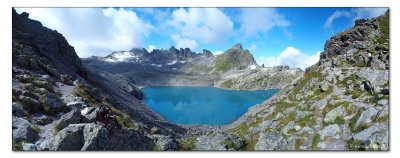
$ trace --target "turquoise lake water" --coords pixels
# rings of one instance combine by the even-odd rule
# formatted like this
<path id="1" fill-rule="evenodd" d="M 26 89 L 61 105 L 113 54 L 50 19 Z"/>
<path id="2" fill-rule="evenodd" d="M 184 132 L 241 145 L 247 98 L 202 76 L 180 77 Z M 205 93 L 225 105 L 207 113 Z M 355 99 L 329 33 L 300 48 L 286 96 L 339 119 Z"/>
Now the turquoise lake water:
<path id="1" fill-rule="evenodd" d="M 217 88 L 205 87 L 148 87 L 142 89 L 145 97 L 144 101 L 149 107 L 160 114 L 166 119 L 171 122 L 179 124 L 194 124 L 217 125 L 222 125 L 231 123 L 246 112 L 248 108 L 264 101 L 280 90 L 259 90 L 255 91 L 239 90 L 226 90 Z"/>

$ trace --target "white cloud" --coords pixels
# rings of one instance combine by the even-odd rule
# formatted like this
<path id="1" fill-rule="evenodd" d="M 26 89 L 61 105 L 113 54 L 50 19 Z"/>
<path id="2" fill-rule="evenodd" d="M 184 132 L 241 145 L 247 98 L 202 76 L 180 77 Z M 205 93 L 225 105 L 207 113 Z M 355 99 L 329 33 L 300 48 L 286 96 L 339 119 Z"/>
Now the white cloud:
<path id="1" fill-rule="evenodd" d="M 320 52 L 318 52 L 315 54 L 310 56 L 293 47 L 288 46 L 284 51 L 282 51 L 278 57 L 267 57 L 269 58 L 263 57 L 259 57 L 258 63 L 263 64 L 265 64 L 265 66 L 287 65 L 287 66 L 300 68 L 304 70 L 306 68 L 318 62 L 319 58 Z"/>
<path id="2" fill-rule="evenodd" d="M 155 48 L 156 50 L 156 46 L 153 45 L 149 45 L 147 49 L 148 52 L 150 52 L 154 50 Z"/>
<path id="3" fill-rule="evenodd" d="M 185 38 L 182 37 L 178 35 L 171 35 L 171 37 L 175 44 L 177 48 L 189 48 L 193 51 L 196 51 L 198 47 L 198 45 L 196 41 L 196 40 Z"/>
<path id="4" fill-rule="evenodd" d="M 324 25 L 325 28 L 330 28 L 332 27 L 332 23 L 333 23 L 335 19 L 342 17 L 348 17 L 350 16 L 350 12 L 344 11 L 336 11 L 330 16 L 329 16 Z"/>
<path id="5" fill-rule="evenodd" d="M 367 18 L 373 18 L 379 16 L 383 14 L 387 11 L 388 8 L 356 8 L 351 10 L 354 15 L 355 13 L 354 19 Z"/>
<path id="6" fill-rule="evenodd" d="M 332 27 L 332 23 L 337 19 L 343 17 L 351 18 L 351 21 L 355 21 L 356 19 L 367 18 L 373 18 L 383 14 L 387 9 L 388 8 L 355 8 L 350 11 L 342 11 L 338 10 L 333 13 L 333 14 L 329 16 L 324 25 L 325 28 L 330 28 Z"/>
<path id="7" fill-rule="evenodd" d="M 187 9 L 181 8 L 173 11 L 171 19 L 167 20 L 167 24 L 171 26 L 177 30 L 177 32 L 180 32 L 180 36 L 187 38 L 198 40 L 202 42 L 208 43 L 221 42 L 225 40 L 233 34 L 233 23 L 230 18 L 226 15 L 220 10 L 216 8 L 191 8 Z"/>
<path id="8" fill-rule="evenodd" d="M 293 39 L 294 38 L 293 34 L 288 31 L 285 29 L 283 31 L 284 35 L 286 35 L 289 39 Z"/>
<path id="9" fill-rule="evenodd" d="M 252 43 L 248 49 L 250 52 L 254 52 L 257 48 L 257 45 L 253 43 Z"/>
<path id="10" fill-rule="evenodd" d="M 212 52 L 214 56 L 215 55 L 219 55 L 225 52 L 219 50 L 219 51 Z"/>
<path id="11" fill-rule="evenodd" d="M 96 8 L 18 8 L 17 12 L 27 12 L 30 14 L 30 18 L 40 21 L 46 27 L 56 30 L 65 36 L 69 43 L 73 46 L 80 57 L 87 57 L 93 55 L 98 55 L 102 56 L 107 55 L 113 51 L 118 50 L 128 50 L 134 47 L 143 47 L 142 37 L 149 35 L 149 34 L 153 27 L 152 25 L 144 22 L 132 11 L 124 9 L 116 9 L 110 8 L 106 9 Z"/>
<path id="12" fill-rule="evenodd" d="M 247 36 L 253 35 L 254 34 L 260 31 L 263 32 L 267 32 L 274 27 L 286 27 L 290 25 L 290 22 L 281 14 L 274 8 L 243 8 L 239 17 L 239 20 L 241 24 L 241 26 L 240 30 Z"/>

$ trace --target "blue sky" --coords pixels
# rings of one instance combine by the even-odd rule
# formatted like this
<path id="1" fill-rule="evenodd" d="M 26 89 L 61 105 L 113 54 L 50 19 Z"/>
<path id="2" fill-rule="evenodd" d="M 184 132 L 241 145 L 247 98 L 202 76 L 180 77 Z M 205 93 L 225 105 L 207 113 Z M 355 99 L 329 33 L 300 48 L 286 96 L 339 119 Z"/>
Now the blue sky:
<path id="1" fill-rule="evenodd" d="M 336 33 L 352 27 L 355 19 L 375 17 L 385 12 L 387 8 L 18 8 L 17 12 L 27 11 L 31 18 L 41 21 L 43 25 L 62 33 L 75 48 L 79 57 L 98 56 L 105 56 L 116 50 L 129 50 L 134 47 L 150 49 L 167 49 L 173 45 L 178 48 L 183 47 L 188 47 L 199 53 L 202 49 L 207 49 L 216 54 L 223 52 L 236 43 L 240 43 L 253 54 L 259 65 L 264 64 L 270 66 L 283 64 L 296 67 L 304 68 L 318 62 L 319 52 L 323 51 L 323 47 L 326 40 Z"/>

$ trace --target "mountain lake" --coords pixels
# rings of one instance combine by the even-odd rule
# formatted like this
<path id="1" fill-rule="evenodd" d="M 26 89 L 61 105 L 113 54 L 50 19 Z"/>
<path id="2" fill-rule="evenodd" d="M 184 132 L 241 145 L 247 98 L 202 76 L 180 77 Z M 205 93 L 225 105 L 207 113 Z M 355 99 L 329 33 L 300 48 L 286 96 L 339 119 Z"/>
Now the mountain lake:
<path id="1" fill-rule="evenodd" d="M 266 90 L 228 90 L 210 87 L 198 87 L 176 86 L 165 86 L 161 87 L 147 87 L 142 89 L 145 104 L 155 111 L 163 116 L 167 120 L 170 122 L 180 124 L 192 124 L 215 125 L 223 125 L 231 123 L 237 119 L 247 111 L 249 107 L 259 104 L 263 102 L 274 94 L 279 91 L 278 89 Z"/>

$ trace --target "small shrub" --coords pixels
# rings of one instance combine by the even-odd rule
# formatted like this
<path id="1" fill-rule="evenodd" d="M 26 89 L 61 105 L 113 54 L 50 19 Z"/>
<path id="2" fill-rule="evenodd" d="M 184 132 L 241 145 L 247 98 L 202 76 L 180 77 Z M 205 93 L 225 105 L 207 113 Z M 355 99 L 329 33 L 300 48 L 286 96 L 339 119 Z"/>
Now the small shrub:
<path id="1" fill-rule="evenodd" d="M 226 140 L 220 143 L 226 145 L 227 149 L 233 149 L 237 150 L 238 148 L 232 140 Z"/>
<path id="2" fill-rule="evenodd" d="M 28 141 L 23 141 L 25 140 L 21 141 L 17 142 L 18 141 L 12 140 L 12 150 L 15 151 L 22 151 L 23 150 L 22 143 L 26 143 Z"/>
<path id="3" fill-rule="evenodd" d="M 346 123 L 345 122 L 344 118 L 340 117 L 337 117 L 334 122 L 334 124 L 342 125 Z"/>
<path id="4" fill-rule="evenodd" d="M 40 131 L 40 127 L 37 125 L 33 125 L 31 126 L 32 130 L 36 133 L 39 133 Z"/>
<path id="5" fill-rule="evenodd" d="M 156 145 L 154 146 L 153 146 L 152 150 L 155 151 L 161 151 L 161 147 L 157 145 Z"/>
<path id="6" fill-rule="evenodd" d="M 26 97 L 22 97 L 18 102 L 25 108 L 23 109 L 26 109 L 30 114 L 33 113 L 41 112 L 42 110 L 42 108 L 40 107 L 38 102 L 34 102 L 31 98 Z"/>

